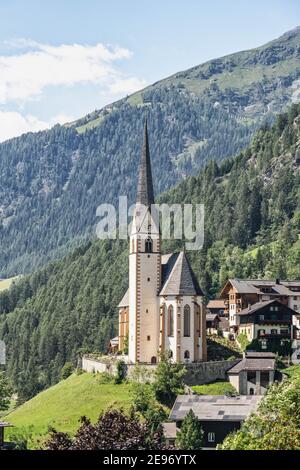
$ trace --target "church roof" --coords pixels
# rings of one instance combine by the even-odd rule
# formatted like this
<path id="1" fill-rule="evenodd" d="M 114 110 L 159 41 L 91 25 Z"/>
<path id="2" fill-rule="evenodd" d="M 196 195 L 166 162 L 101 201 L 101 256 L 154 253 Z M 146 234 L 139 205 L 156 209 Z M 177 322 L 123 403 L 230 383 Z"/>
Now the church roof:
<path id="1" fill-rule="evenodd" d="M 162 288 L 159 295 L 196 295 L 203 296 L 203 293 L 201 289 L 194 273 L 184 252 L 170 254 L 163 266 L 162 279 Z"/>
<path id="2" fill-rule="evenodd" d="M 119 308 L 125 307 L 129 306 L 129 290 L 128 288 L 122 299 L 118 305 Z"/>
<path id="3" fill-rule="evenodd" d="M 148 137 L 147 125 L 147 121 L 145 121 L 144 132 L 144 137 L 142 151 L 141 159 L 139 167 L 139 171 L 137 191 L 136 203 L 141 204 L 147 207 L 151 206 L 154 202 L 154 196 L 152 178 L 151 166 L 149 146 Z"/>

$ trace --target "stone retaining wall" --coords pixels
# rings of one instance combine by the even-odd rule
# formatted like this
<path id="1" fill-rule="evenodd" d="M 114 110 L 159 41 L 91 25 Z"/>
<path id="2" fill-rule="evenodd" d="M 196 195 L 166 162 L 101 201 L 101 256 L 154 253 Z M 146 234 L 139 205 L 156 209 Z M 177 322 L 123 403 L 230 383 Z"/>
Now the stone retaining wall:
<path id="1" fill-rule="evenodd" d="M 226 374 L 227 370 L 234 366 L 240 360 L 225 360 L 223 361 L 214 361 L 185 364 L 187 371 L 184 380 L 187 385 L 200 385 L 216 381 L 217 380 L 227 380 L 227 376 Z M 108 372 L 115 376 L 116 373 L 116 364 L 117 360 L 112 358 L 95 359 L 87 356 L 83 356 L 82 361 L 82 369 L 87 372 L 94 373 Z M 126 364 L 127 372 L 127 376 L 130 378 L 136 366 L 132 364 Z M 154 371 L 157 365 L 146 364 L 141 367 L 145 367 L 149 372 Z"/>

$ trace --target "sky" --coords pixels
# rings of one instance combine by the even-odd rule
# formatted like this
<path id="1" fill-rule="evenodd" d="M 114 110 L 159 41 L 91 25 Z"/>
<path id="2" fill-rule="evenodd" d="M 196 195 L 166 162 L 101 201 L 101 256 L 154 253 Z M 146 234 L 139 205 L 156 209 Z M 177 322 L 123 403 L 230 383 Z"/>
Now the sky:
<path id="1" fill-rule="evenodd" d="M 83 0 L 0 0 L 0 141 L 28 132 L 48 128 L 57 123 L 70 122 L 159 80 L 179 71 L 230 53 L 259 46 L 277 37 L 300 24 L 300 0 Z"/>

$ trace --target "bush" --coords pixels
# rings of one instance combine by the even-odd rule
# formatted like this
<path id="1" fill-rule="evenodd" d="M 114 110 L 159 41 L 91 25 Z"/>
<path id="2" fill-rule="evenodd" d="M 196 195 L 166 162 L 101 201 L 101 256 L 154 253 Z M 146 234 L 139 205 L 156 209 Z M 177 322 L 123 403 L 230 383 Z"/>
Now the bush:
<path id="1" fill-rule="evenodd" d="M 106 372 L 101 372 L 103 373 L 98 374 L 97 378 L 97 382 L 100 384 L 107 384 L 111 383 L 115 381 L 115 379 L 110 373 Z"/>
<path id="2" fill-rule="evenodd" d="M 118 360 L 116 364 L 117 372 L 115 378 L 115 383 L 117 384 L 121 384 L 124 380 L 126 377 L 126 371 L 127 371 L 125 362 L 122 360 Z"/>
<path id="3" fill-rule="evenodd" d="M 73 365 L 71 362 L 67 362 L 63 367 L 61 370 L 61 380 L 65 380 L 66 379 L 72 374 L 74 370 L 74 366 Z"/>

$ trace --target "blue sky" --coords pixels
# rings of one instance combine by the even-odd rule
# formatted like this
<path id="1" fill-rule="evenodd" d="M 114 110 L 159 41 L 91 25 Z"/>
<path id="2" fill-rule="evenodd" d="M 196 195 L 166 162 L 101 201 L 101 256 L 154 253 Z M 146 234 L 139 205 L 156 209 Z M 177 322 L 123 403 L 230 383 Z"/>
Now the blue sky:
<path id="1" fill-rule="evenodd" d="M 122 0 L 0 0 L 0 141 L 29 130 L 37 130 L 61 122 L 75 119 L 93 110 L 127 95 L 144 86 L 178 71 L 229 53 L 258 46 L 277 37 L 300 24 L 300 1 L 294 0 Z"/>

